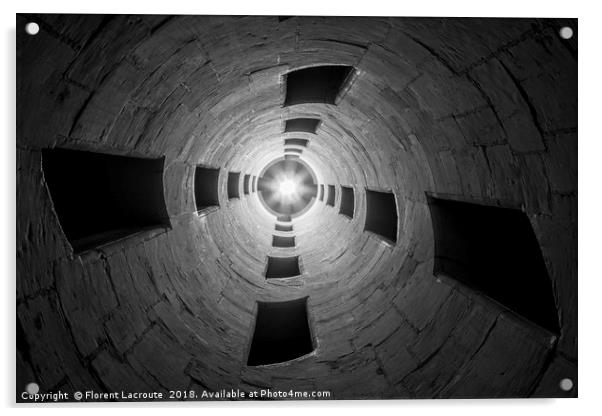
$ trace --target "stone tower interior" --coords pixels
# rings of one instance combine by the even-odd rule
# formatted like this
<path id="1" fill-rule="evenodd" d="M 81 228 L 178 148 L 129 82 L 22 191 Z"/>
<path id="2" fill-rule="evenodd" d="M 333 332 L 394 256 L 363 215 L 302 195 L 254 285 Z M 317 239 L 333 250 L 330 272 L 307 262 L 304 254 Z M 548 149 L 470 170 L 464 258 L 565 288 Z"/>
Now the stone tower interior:
<path id="1" fill-rule="evenodd" d="M 577 20 L 567 19 L 375 18 L 271 16 L 36 15 L 17 15 L 17 28 L 33 20 L 41 26 L 38 35 L 17 34 L 17 391 L 34 379 L 44 391 L 86 388 L 99 391 L 205 389 L 294 389 L 331 392 L 333 398 L 574 397 L 577 393 Z M 287 211 L 269 196 L 295 193 L 288 182 L 274 188 L 274 166 L 304 173 L 304 192 L 297 205 Z M 576 384 L 568 391 L 559 390 L 559 381 L 568 378 Z M 564 40 L 557 31 L 572 26 L 575 36 Z"/>

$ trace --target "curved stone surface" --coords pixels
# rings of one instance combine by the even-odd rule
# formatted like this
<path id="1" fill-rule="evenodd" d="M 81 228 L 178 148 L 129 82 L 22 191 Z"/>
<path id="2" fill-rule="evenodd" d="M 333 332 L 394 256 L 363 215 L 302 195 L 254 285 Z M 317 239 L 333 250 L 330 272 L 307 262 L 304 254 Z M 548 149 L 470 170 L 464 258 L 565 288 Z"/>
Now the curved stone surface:
<path id="1" fill-rule="evenodd" d="M 17 218 L 18 390 L 35 379 L 44 391 L 55 389 L 140 390 L 256 388 L 330 390 L 334 398 L 541 396 L 575 395 L 558 391 L 559 378 L 576 378 L 576 272 L 577 174 L 576 39 L 562 40 L 556 31 L 566 24 L 578 28 L 575 20 L 525 19 L 348 18 L 295 17 L 281 21 L 275 16 L 260 17 L 18 15 L 18 28 L 33 19 L 41 25 L 37 36 L 18 33 Z M 557 337 L 529 324 L 459 284 L 433 276 L 434 243 L 426 194 L 519 208 L 529 215 L 552 281 L 561 329 Z M 140 157 L 165 157 L 164 194 L 172 228 L 139 234 L 78 256 L 74 254 L 59 225 L 41 168 L 41 149 L 61 147 Z M 314 169 L 319 183 L 338 187 L 334 209 L 319 201 L 293 223 L 296 248 L 272 248 L 275 218 L 265 212 L 255 193 L 227 200 L 227 172 L 257 175 L 267 163 L 283 154 L 285 138 L 309 139 L 301 157 Z M 283 364 L 246 367 L 258 303 L 305 298 L 316 348 L 311 354 Z M 329 64 L 354 66 L 356 74 L 335 104 L 300 104 L 283 107 L 287 72 L 304 67 Z M 364 230 L 366 210 L 365 188 L 395 193 L 399 222 L 395 246 Z M 194 203 L 194 168 L 198 165 L 219 168 L 219 208 L 198 215 Z M 267 255 L 300 255 L 301 276 L 284 280 L 264 278 Z M 299 117 L 320 118 L 316 133 L 283 132 L 285 120 Z M 355 188 L 355 213 L 353 220 L 339 214 L 340 184 Z"/>

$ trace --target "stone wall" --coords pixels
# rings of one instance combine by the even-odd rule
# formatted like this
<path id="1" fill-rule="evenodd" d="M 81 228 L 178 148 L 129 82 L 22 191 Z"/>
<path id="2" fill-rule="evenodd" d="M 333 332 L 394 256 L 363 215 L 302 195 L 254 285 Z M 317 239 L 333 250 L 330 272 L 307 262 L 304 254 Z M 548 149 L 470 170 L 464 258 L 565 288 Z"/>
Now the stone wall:
<path id="1" fill-rule="evenodd" d="M 577 43 L 557 36 L 560 26 L 578 27 L 576 20 L 388 18 L 253 17 L 18 15 L 18 29 L 33 19 L 42 29 L 36 37 L 17 31 L 17 264 L 18 390 L 33 380 L 44 390 L 141 390 L 255 388 L 331 390 L 334 398 L 541 396 L 577 395 L 557 388 L 560 378 L 577 377 L 577 248 Z M 425 193 L 521 209 L 528 215 L 541 247 L 552 282 L 561 328 L 558 338 L 536 328 L 452 280 L 433 277 L 433 233 Z M 172 228 L 140 233 L 77 257 L 61 230 L 41 169 L 41 148 L 62 147 L 141 157 L 165 157 L 164 192 Z M 304 217 L 293 221 L 298 248 L 285 250 L 301 257 L 303 276 L 282 281 L 264 279 L 266 256 L 279 250 L 271 247 L 275 219 L 266 215 L 255 193 L 228 201 L 226 187 L 228 171 L 257 175 L 268 162 L 281 155 L 285 136 L 311 139 L 302 156 L 314 169 L 320 183 L 338 186 L 335 208 L 318 201 Z M 264 367 L 246 367 L 257 301 L 277 301 L 307 297 L 316 351 L 298 360 Z M 337 105 L 305 104 L 283 107 L 287 71 L 323 63 L 355 66 L 357 75 Z M 366 212 L 365 188 L 392 191 L 396 196 L 399 221 L 398 242 L 394 246 L 363 230 Z M 220 168 L 220 207 L 200 215 L 195 212 L 193 181 L 196 164 Z M 285 119 L 308 116 L 322 119 L 317 134 L 283 133 Z M 355 187 L 355 215 L 352 220 L 339 214 L 340 184 Z"/>

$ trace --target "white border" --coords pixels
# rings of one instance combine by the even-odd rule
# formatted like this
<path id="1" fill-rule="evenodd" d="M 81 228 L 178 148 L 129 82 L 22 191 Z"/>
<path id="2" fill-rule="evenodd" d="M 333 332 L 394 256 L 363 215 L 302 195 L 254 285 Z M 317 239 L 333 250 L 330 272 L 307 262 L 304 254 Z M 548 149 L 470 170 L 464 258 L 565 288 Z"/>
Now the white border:
<path id="1" fill-rule="evenodd" d="M 402 401 L 256 402 L 222 403 L 217 402 L 132 404 L 87 404 L 84 411 L 88 414 L 103 414 L 113 407 L 144 407 L 146 413 L 161 414 L 172 407 L 200 414 L 212 412 L 293 415 L 329 411 L 364 414 L 376 406 L 378 413 L 401 415 L 409 412 L 431 415 L 501 415 L 530 413 L 552 415 L 600 414 L 599 396 L 601 368 L 600 363 L 602 341 L 600 319 L 601 315 L 602 279 L 599 265 L 602 209 L 602 175 L 599 169 L 602 157 L 602 139 L 600 110 L 602 106 L 600 42 L 602 38 L 600 31 L 601 12 L 595 1 L 582 2 L 549 0 L 540 2 L 522 0 L 484 1 L 427 1 L 370 0 L 365 2 L 312 0 L 278 1 L 177 1 L 139 1 L 109 0 L 94 1 L 58 0 L 51 1 L 35 0 L 22 1 L 4 0 L 1 6 L 3 50 L 0 66 L 2 86 L 1 112 L 3 130 L 1 157 L 2 215 L 0 261 L 4 272 L 0 277 L 3 284 L 3 326 L 0 387 L 3 405 L 14 409 L 15 355 L 15 143 L 15 14 L 19 12 L 88 13 L 222 14 L 335 15 L 537 17 L 579 17 L 579 23 L 579 225 L 579 399 L 549 400 L 442 400 Z M 63 404 L 40 407 L 40 411 L 53 413 L 82 412 L 82 405 Z M 28 407 L 27 413 L 36 408 Z"/>

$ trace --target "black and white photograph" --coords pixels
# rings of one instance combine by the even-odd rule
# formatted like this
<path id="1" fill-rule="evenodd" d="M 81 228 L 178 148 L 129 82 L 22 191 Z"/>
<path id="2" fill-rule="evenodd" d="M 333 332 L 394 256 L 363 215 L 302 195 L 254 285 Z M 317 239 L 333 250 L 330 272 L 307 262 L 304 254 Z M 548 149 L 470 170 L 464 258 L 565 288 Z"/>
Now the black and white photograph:
<path id="1" fill-rule="evenodd" d="M 390 401 L 420 399 L 542 399 L 579 397 L 578 354 L 578 61 L 579 15 L 528 17 L 351 16 L 341 7 L 337 15 L 72 13 L 56 7 L 57 13 L 16 13 L 16 161 L 15 333 L 12 339 L 16 374 L 11 394 L 17 404 L 136 402 L 271 401 Z"/>

